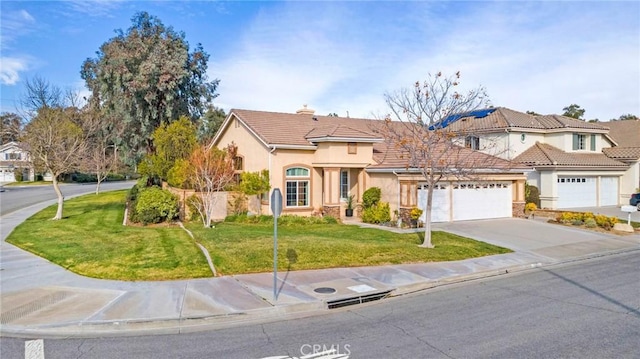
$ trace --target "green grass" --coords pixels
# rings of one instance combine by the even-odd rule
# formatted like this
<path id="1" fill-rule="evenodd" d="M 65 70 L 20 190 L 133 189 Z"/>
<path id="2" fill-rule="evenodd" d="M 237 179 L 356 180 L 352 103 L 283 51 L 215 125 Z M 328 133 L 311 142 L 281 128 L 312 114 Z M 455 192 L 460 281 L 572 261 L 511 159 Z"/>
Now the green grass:
<path id="1" fill-rule="evenodd" d="M 188 235 L 178 227 L 124 227 L 122 223 L 126 190 L 78 197 L 65 202 L 64 219 L 59 221 L 49 220 L 55 215 L 54 205 L 33 216 L 16 228 L 7 241 L 82 275 L 98 278 L 128 280 L 163 280 L 205 277 L 211 275 L 205 258 Z M 383 230 L 338 224 L 321 224 L 305 225 L 293 224 L 278 226 L 279 256 L 279 270 L 294 270 L 459 260 L 463 259 L 510 252 L 510 250 L 443 232 L 433 232 L 432 241 L 436 249 L 419 248 L 423 233 L 398 234 Z M 187 226 L 211 254 L 218 272 L 226 275 L 243 273 L 268 272 L 273 269 L 273 223 L 221 223 L 209 230 L 194 222 Z"/>
<path id="2" fill-rule="evenodd" d="M 115 191 L 94 195 L 88 195 L 65 201 L 64 220 L 55 221 L 49 220 L 54 216 L 56 207 L 52 206 L 36 214 L 20 225 L 8 236 L 8 242 L 45 258 L 76 273 L 95 278 L 133 280 L 163 280 L 202 277 L 211 275 L 205 258 L 187 234 L 178 227 L 153 228 L 135 227 L 126 227 L 122 225 L 124 207 L 125 191 Z"/>
<path id="3" fill-rule="evenodd" d="M 399 234 L 377 229 L 361 228 L 357 226 L 337 224 L 321 224 L 323 225 L 278 226 L 278 270 L 300 270 L 339 267 L 374 266 L 391 264 L 451 261 L 511 252 L 510 250 L 440 231 L 432 232 L 432 243 L 437 247 L 430 249 L 417 247 L 423 241 L 423 233 Z M 273 269 L 273 225 L 260 224 L 221 223 L 212 229 L 206 229 L 194 224 L 189 225 L 189 229 L 210 252 L 217 270 L 225 274 L 265 272 Z"/>

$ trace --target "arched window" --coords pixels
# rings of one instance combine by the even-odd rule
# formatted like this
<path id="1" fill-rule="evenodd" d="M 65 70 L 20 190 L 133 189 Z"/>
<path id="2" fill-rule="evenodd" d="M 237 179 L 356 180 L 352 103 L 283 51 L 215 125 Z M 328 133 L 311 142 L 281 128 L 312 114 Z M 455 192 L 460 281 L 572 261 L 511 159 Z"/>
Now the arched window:
<path id="1" fill-rule="evenodd" d="M 285 173 L 286 203 L 286 207 L 305 207 L 309 206 L 310 180 L 310 170 L 302 167 L 293 167 L 287 169 Z"/>

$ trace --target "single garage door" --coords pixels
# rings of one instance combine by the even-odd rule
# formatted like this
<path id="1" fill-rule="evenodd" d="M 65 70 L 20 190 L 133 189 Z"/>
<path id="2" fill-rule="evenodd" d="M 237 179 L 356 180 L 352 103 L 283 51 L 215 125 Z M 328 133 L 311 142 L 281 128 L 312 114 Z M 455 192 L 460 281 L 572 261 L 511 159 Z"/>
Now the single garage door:
<path id="1" fill-rule="evenodd" d="M 510 182 L 494 182 L 486 183 L 456 183 L 453 187 L 453 221 L 464 220 L 484 219 L 497 218 L 512 217 L 512 191 Z"/>
<path id="2" fill-rule="evenodd" d="M 558 186 L 558 208 L 569 208 L 584 207 L 597 206 L 597 200 L 596 177 L 559 177 L 557 182 Z"/>
<path id="3" fill-rule="evenodd" d="M 618 205 L 618 177 L 601 177 L 600 182 L 600 206 L 613 206 Z"/>
<path id="4" fill-rule="evenodd" d="M 489 183 L 458 183 L 443 185 L 439 185 L 434 190 L 432 206 L 432 222 L 448 222 L 452 217 L 453 221 L 513 217 L 512 216 L 512 191 L 510 182 L 493 182 Z M 418 192 L 418 204 L 419 208 L 425 208 L 427 191 L 424 186 Z M 426 219 L 426 214 L 423 214 L 421 220 Z M 452 205 L 450 201 L 451 197 L 454 200 Z"/>
<path id="5" fill-rule="evenodd" d="M 14 171 L 10 169 L 0 169 L 0 182 L 15 182 L 15 180 Z"/>
<path id="6" fill-rule="evenodd" d="M 450 186 L 446 184 L 437 184 L 434 189 L 432 201 L 432 205 L 431 222 L 446 222 L 450 221 L 450 202 L 449 198 Z M 426 208 L 427 196 L 427 185 L 418 185 L 418 208 L 422 209 Z M 423 213 L 420 219 L 423 223 L 426 219 L 426 213 Z"/>

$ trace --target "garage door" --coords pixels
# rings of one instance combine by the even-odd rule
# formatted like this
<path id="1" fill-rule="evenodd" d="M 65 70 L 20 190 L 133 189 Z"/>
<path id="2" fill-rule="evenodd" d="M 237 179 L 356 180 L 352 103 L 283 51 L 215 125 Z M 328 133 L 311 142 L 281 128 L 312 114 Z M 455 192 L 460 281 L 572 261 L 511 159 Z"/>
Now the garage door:
<path id="1" fill-rule="evenodd" d="M 613 206 L 618 205 L 618 177 L 601 177 L 600 186 L 600 206 Z"/>
<path id="2" fill-rule="evenodd" d="M 453 221 L 512 217 L 512 191 L 510 182 L 476 183 L 455 183 L 452 185 L 439 185 L 434 191 L 432 206 L 432 222 L 448 222 L 452 217 Z M 422 189 L 418 191 L 418 204 L 419 208 L 425 208 L 427 189 Z M 421 219 L 423 221 L 426 215 L 424 213 Z M 453 201 L 453 204 L 450 203 L 450 197 Z"/>
<path id="3" fill-rule="evenodd" d="M 597 206 L 597 202 L 596 177 L 559 177 L 557 182 L 558 186 L 558 208 L 569 208 L 582 207 Z"/>
<path id="4" fill-rule="evenodd" d="M 450 221 L 450 206 L 449 185 L 445 184 L 438 184 L 434 189 L 432 201 L 432 205 L 431 222 L 446 222 Z M 422 209 L 426 208 L 427 196 L 427 185 L 419 185 L 418 198 L 418 206 Z M 426 218 L 426 213 L 423 213 L 420 220 L 424 222 Z"/>
<path id="5" fill-rule="evenodd" d="M 510 182 L 493 182 L 489 183 L 481 183 L 477 184 L 471 183 L 458 183 L 453 186 L 453 221 L 464 220 L 483 219 L 512 217 L 512 191 Z"/>
<path id="6" fill-rule="evenodd" d="M 15 182 L 15 180 L 14 171 L 10 169 L 0 169 L 0 182 Z"/>

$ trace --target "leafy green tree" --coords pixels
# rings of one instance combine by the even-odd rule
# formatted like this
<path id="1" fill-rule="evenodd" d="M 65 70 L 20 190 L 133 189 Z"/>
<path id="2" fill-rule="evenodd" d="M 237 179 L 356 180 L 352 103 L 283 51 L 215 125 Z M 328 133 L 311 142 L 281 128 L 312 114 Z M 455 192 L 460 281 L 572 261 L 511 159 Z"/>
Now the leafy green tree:
<path id="1" fill-rule="evenodd" d="M 585 112 L 585 110 L 580 107 L 580 106 L 576 104 L 572 104 L 562 109 L 564 110 L 563 116 L 565 116 L 577 119 L 582 120 L 584 121 L 583 117 Z"/>
<path id="2" fill-rule="evenodd" d="M 259 201 L 261 196 L 261 195 L 268 192 L 270 189 L 269 171 L 265 169 L 260 172 L 243 172 L 241 176 L 240 188 L 241 192 L 248 196 L 256 195 Z M 258 214 L 261 215 L 261 204 L 258 207 Z"/>
<path id="3" fill-rule="evenodd" d="M 198 143 L 196 137 L 196 128 L 187 117 L 181 117 L 180 119 L 168 125 L 162 125 L 155 130 L 152 136 L 153 142 L 155 146 L 155 153 L 146 155 L 139 169 L 140 173 L 152 177 L 156 177 L 163 180 L 167 180 L 169 172 L 176 163 L 177 160 L 189 158 Z"/>
<path id="4" fill-rule="evenodd" d="M 192 121 L 199 119 L 206 107 L 217 96 L 215 92 L 220 80 L 209 81 L 206 73 L 209 56 L 199 43 L 190 53 L 188 43 L 183 32 L 177 32 L 171 27 L 167 27 L 156 17 L 141 11 L 133 16 L 132 25 L 127 31 L 117 30 L 117 36 L 104 43 L 100 48 L 96 58 L 89 58 L 82 64 L 81 75 L 96 102 L 101 104 L 106 113 L 120 119 L 125 125 L 122 141 L 126 152 L 131 154 L 130 161 L 134 163 L 141 159 L 144 153 L 154 153 L 152 138 L 153 131 L 163 123 L 170 123 L 182 116 L 186 116 Z"/>
<path id="5" fill-rule="evenodd" d="M 628 113 L 630 114 L 625 114 L 620 116 L 617 120 L 623 121 L 628 120 L 639 120 L 639 117 L 635 115 Z M 615 118 L 614 120 L 616 120 Z"/>
<path id="6" fill-rule="evenodd" d="M 43 168 L 51 174 L 53 179 L 53 187 L 58 199 L 58 208 L 54 220 L 62 219 L 64 198 L 59 185 L 57 178 L 64 173 L 72 171 L 78 167 L 86 150 L 86 140 L 82 129 L 78 124 L 78 113 L 76 109 L 72 108 L 63 109 L 58 107 L 52 108 L 44 107 L 39 110 L 37 116 L 28 123 L 25 129 L 24 135 L 20 140 L 28 145 L 31 160 L 37 168 Z"/>
<path id="7" fill-rule="evenodd" d="M 199 121 L 198 135 L 198 139 L 201 143 L 205 143 L 213 138 L 224 121 L 227 115 L 224 110 L 215 106 L 209 106 L 203 117 Z"/>

